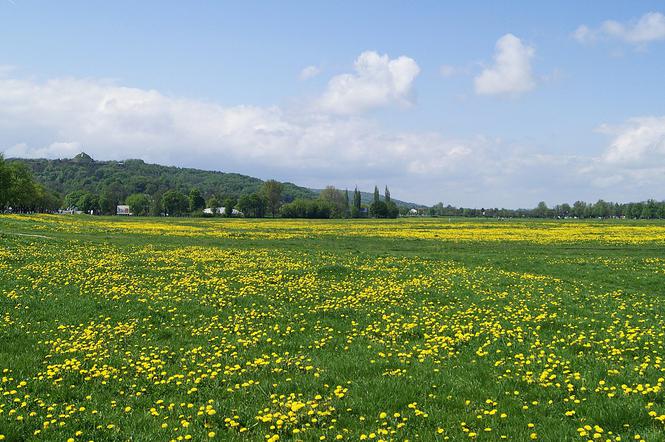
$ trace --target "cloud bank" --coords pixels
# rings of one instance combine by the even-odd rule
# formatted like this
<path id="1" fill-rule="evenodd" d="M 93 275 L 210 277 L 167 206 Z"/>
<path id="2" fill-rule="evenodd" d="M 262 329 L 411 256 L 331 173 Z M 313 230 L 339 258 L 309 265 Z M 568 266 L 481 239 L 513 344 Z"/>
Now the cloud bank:
<path id="1" fill-rule="evenodd" d="M 586 25 L 582 25 L 577 28 L 572 36 L 581 43 L 591 43 L 603 39 L 613 39 L 636 45 L 642 45 L 656 41 L 665 40 L 665 15 L 659 12 L 648 12 L 638 19 L 625 23 L 612 20 L 604 21 L 598 28 L 591 28 Z"/>
<path id="2" fill-rule="evenodd" d="M 601 126 L 600 131 L 610 137 L 606 151 L 596 157 L 563 155 L 481 134 L 461 139 L 434 131 L 397 131 L 357 112 L 378 106 L 393 106 L 408 98 L 419 69 L 413 60 L 405 56 L 394 59 L 366 51 L 358 59 L 354 73 L 333 77 L 317 102 L 329 102 L 330 108 L 293 108 L 281 106 L 225 106 L 215 103 L 165 95 L 159 91 L 128 87 L 107 80 L 64 78 L 42 81 L 17 77 L 12 71 L 0 78 L 0 149 L 8 157 L 70 158 L 82 150 L 101 160 L 141 158 L 149 162 L 249 174 L 263 178 L 276 178 L 314 187 L 330 184 L 351 188 L 356 184 L 365 190 L 388 183 L 395 197 L 430 204 L 438 201 L 467 206 L 532 206 L 540 200 L 559 202 L 578 198 L 641 199 L 656 196 L 649 193 L 665 185 L 665 150 L 665 116 L 635 117 L 622 124 Z M 530 52 L 523 44 L 510 38 L 507 45 L 497 45 L 499 53 L 510 47 Z M 358 92 L 363 98 L 349 96 L 351 90 Z M 497 67 L 504 64 L 502 57 L 497 57 Z M 370 78 L 377 80 L 370 87 Z"/>

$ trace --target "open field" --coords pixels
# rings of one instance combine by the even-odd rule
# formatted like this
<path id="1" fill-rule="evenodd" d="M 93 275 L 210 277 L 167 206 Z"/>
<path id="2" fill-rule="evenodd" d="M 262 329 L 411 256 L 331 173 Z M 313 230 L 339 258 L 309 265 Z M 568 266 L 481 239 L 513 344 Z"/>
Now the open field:
<path id="1" fill-rule="evenodd" d="M 614 221 L 482 221 L 430 219 L 336 221 L 149 219 L 0 215 L 0 434 L 7 440 L 197 440 L 546 440 L 665 440 L 665 222 Z"/>

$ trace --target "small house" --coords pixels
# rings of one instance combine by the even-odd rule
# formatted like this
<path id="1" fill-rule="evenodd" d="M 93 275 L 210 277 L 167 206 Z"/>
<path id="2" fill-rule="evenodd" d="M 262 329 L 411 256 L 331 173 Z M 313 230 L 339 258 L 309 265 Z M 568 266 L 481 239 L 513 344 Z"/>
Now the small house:
<path id="1" fill-rule="evenodd" d="M 127 205 L 117 205 L 117 209 L 116 214 L 119 215 L 124 215 L 128 216 L 131 215 L 129 206 Z"/>

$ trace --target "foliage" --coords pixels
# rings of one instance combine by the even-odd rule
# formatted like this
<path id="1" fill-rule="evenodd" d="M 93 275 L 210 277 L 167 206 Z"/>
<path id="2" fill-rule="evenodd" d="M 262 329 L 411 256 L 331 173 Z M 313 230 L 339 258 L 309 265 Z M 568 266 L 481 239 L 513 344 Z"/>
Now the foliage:
<path id="1" fill-rule="evenodd" d="M 10 163 L 23 162 L 31 168 L 38 182 L 42 183 L 48 189 L 65 194 L 78 190 L 86 191 L 101 196 L 106 189 L 111 189 L 115 195 L 110 204 L 103 211 L 115 214 L 116 206 L 128 196 L 135 193 L 145 193 L 158 200 L 160 195 L 169 190 L 176 190 L 187 195 L 192 188 L 198 188 L 205 199 L 215 195 L 222 200 L 228 196 L 238 197 L 260 191 L 263 182 L 259 179 L 234 173 L 227 173 L 149 164 L 137 159 L 121 161 L 95 161 L 83 152 L 72 159 L 18 159 L 6 160 Z M 291 183 L 282 183 L 283 187 L 282 197 L 286 202 L 297 198 L 315 198 L 315 193 L 308 189 L 297 186 Z"/>
<path id="2" fill-rule="evenodd" d="M 171 190 L 164 193 L 162 197 L 162 205 L 163 209 L 167 215 L 174 216 L 180 216 L 188 212 L 189 208 L 189 199 L 182 193 L 175 190 Z"/>
<path id="3" fill-rule="evenodd" d="M 99 198 L 95 195 L 86 191 L 81 197 L 78 202 L 77 207 L 81 210 L 86 213 L 92 213 L 90 214 L 96 213 L 100 211 Z"/>
<path id="4" fill-rule="evenodd" d="M 241 196 L 239 200 L 237 205 L 239 210 L 242 212 L 245 217 L 256 218 L 261 218 L 265 216 L 266 206 L 267 208 L 267 203 L 263 194 L 255 193 L 249 195 L 245 195 Z"/>
<path id="5" fill-rule="evenodd" d="M 652 199 L 643 202 L 619 203 L 607 202 L 601 199 L 594 203 L 588 203 L 581 201 L 576 201 L 572 206 L 566 203 L 549 208 L 545 202 L 540 202 L 535 209 L 507 209 L 491 208 L 487 209 L 459 208 L 450 205 L 444 206 L 443 203 L 438 203 L 428 209 L 427 213 L 432 216 L 492 217 L 511 218 L 576 218 L 580 219 L 599 218 L 657 219 L 665 219 L 665 201 L 658 202 Z"/>
<path id="6" fill-rule="evenodd" d="M 362 209 L 361 200 L 361 193 L 359 192 L 357 186 L 354 191 L 353 202 L 352 206 L 351 207 L 351 217 L 354 218 L 359 218 L 361 215 L 361 207 Z"/>
<path id="7" fill-rule="evenodd" d="M 120 204 L 121 192 L 117 185 L 112 185 L 104 188 L 100 194 L 99 199 L 99 203 L 101 212 L 106 215 L 112 215 L 116 214 L 117 209 L 117 205 Z"/>
<path id="8" fill-rule="evenodd" d="M 129 207 L 130 211 L 133 215 L 140 216 L 146 216 L 150 214 L 150 210 L 152 203 L 152 199 L 149 195 L 145 194 L 137 193 L 138 194 L 133 194 L 127 197 L 125 201 Z"/>
<path id="9" fill-rule="evenodd" d="M 234 197 L 227 197 L 224 201 L 224 215 L 225 217 L 229 217 L 233 216 L 233 210 L 236 206 L 238 203 L 237 199 Z"/>
<path id="10" fill-rule="evenodd" d="M 329 218 L 345 218 L 349 217 L 348 194 L 346 198 L 344 194 L 333 186 L 328 186 L 320 192 L 319 198 L 327 203 L 327 206 L 331 209 Z"/>
<path id="11" fill-rule="evenodd" d="M 4 211 L 10 208 L 14 212 L 51 212 L 57 210 L 61 203 L 60 196 L 50 191 L 36 181 L 28 167 L 21 163 L 6 161 L 0 154 L 0 212 Z"/>
<path id="12" fill-rule="evenodd" d="M 205 207 L 205 201 L 201 194 L 200 190 L 197 188 L 192 188 L 189 193 L 189 212 L 195 212 L 203 210 Z"/>
<path id="13" fill-rule="evenodd" d="M 329 202 L 323 199 L 315 200 L 296 199 L 296 200 L 290 203 L 283 205 L 280 212 L 282 217 L 287 218 L 305 218 L 316 219 L 314 218 L 324 219 L 331 218 L 333 211 L 337 209 Z"/>
<path id="14" fill-rule="evenodd" d="M 283 185 L 275 180 L 269 180 L 263 183 L 261 191 L 263 198 L 266 203 L 268 211 L 270 212 L 273 218 L 274 218 L 276 214 L 279 209 L 281 202 L 283 189 Z"/>
<path id="15" fill-rule="evenodd" d="M 216 214 L 216 210 L 220 207 L 220 202 L 216 196 L 212 196 L 207 200 L 206 204 L 207 208 L 211 208 L 213 212 L 213 214 Z"/>

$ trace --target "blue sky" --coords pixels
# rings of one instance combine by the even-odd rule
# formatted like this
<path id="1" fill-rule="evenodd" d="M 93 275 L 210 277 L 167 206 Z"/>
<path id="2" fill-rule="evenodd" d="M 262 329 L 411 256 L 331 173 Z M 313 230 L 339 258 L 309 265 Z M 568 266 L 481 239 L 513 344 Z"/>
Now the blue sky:
<path id="1" fill-rule="evenodd" d="M 388 184 L 394 196 L 426 203 L 441 201 L 458 205 L 519 207 L 600 198 L 622 201 L 664 198 L 665 170 L 665 7 L 662 2 L 299 2 L 50 2 L 0 0 L 0 149 L 7 156 L 68 157 L 83 149 L 97 159 L 136 157 L 155 162 L 228 171 L 292 181 L 303 185 L 371 188 Z"/>

